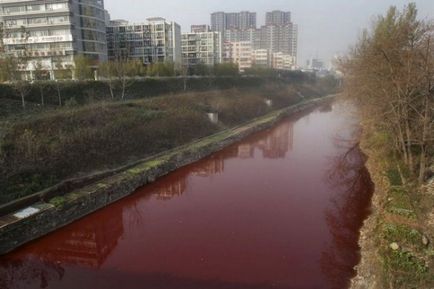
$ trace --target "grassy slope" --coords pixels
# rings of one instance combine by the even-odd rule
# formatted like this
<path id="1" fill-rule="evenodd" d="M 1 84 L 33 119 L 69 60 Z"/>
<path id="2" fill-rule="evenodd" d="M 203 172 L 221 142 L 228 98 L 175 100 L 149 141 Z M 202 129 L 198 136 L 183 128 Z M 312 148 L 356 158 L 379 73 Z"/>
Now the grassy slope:
<path id="1" fill-rule="evenodd" d="M 244 122 L 278 108 L 290 105 L 300 101 L 299 91 L 305 96 L 316 97 L 325 93 L 321 89 L 313 87 L 280 85 L 251 89 L 200 92 L 121 102 L 99 102 L 84 106 L 58 109 L 38 110 L 24 115 L 3 118 L 3 140 L 0 147 L 0 186 L 2 190 L 0 197 L 0 204 L 51 186 L 65 179 L 120 166 L 136 159 L 145 157 L 183 144 Z M 212 124 L 207 118 L 206 112 L 219 112 L 219 124 Z M 267 107 L 265 98 L 273 100 L 273 108 Z"/>
<path id="2" fill-rule="evenodd" d="M 429 203 L 434 205 L 434 196 L 425 194 L 415 185 L 403 185 L 397 167 L 397 163 L 387 145 L 387 135 L 365 126 L 365 133 L 362 145 L 364 150 L 370 158 L 368 165 L 373 179 L 376 183 L 376 195 L 374 199 L 374 214 L 368 222 L 369 228 L 365 229 L 371 232 L 365 232 L 368 240 L 362 240 L 363 257 L 361 274 L 371 276 L 363 276 L 369 285 L 355 288 L 388 288 L 392 289 L 409 288 L 434 288 L 434 248 L 432 244 L 424 245 L 423 240 L 424 236 L 430 238 L 433 233 L 426 223 L 428 211 L 420 210 Z M 400 248 L 392 248 L 396 243 Z M 374 268 L 379 268 L 380 272 L 376 272 Z M 368 244 L 372 242 L 372 247 Z"/>

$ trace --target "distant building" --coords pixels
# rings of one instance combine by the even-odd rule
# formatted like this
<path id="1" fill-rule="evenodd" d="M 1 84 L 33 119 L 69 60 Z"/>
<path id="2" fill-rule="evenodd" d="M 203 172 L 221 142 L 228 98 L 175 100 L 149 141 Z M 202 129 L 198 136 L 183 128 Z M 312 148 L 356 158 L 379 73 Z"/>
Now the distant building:
<path id="1" fill-rule="evenodd" d="M 211 14 L 211 27 L 212 31 L 220 32 L 223 33 L 226 29 L 226 16 L 224 12 L 216 12 Z"/>
<path id="2" fill-rule="evenodd" d="M 240 42 L 234 42 L 230 43 L 231 53 L 231 62 L 237 64 L 239 68 L 240 72 L 244 72 L 247 69 L 252 67 L 253 63 L 252 54 L 253 50 L 252 47 L 252 43 L 247 41 L 242 41 Z"/>
<path id="3" fill-rule="evenodd" d="M 39 64 L 43 69 L 50 71 L 51 78 L 54 78 L 54 70 L 65 69 L 74 65 L 74 60 L 77 55 L 84 55 L 91 59 L 96 66 L 99 62 L 107 60 L 106 32 L 106 17 L 103 0 L 84 1 L 74 0 L 44 1 L 2 0 L 0 4 L 0 20 L 4 27 L 4 36 L 2 40 L 5 52 L 17 56 L 27 54 L 30 58 L 26 66 L 20 68 L 26 72 L 26 77 L 33 78 L 33 72 Z"/>
<path id="4" fill-rule="evenodd" d="M 141 61 L 144 65 L 161 62 L 171 63 L 180 66 L 182 62 L 181 39 L 181 27 L 175 22 L 168 22 L 163 18 L 157 17 L 147 19 L 148 23 L 133 24 L 123 20 L 113 20 L 107 28 L 107 42 L 109 59 L 114 60 L 120 57 Z"/>
<path id="5" fill-rule="evenodd" d="M 251 29 L 256 29 L 257 25 L 257 15 L 255 12 L 243 11 L 239 13 L 239 20 L 238 29 L 242 30 Z"/>
<path id="6" fill-rule="evenodd" d="M 271 68 L 272 66 L 272 60 L 270 52 L 268 49 L 257 49 L 252 51 L 252 63 L 253 65 L 265 68 Z"/>
<path id="7" fill-rule="evenodd" d="M 110 25 L 111 17 L 109 12 L 107 11 L 109 10 L 104 10 L 105 22 L 106 26 L 109 26 Z"/>
<path id="8" fill-rule="evenodd" d="M 266 15 L 266 24 L 264 25 L 268 26 L 273 25 L 282 26 L 286 25 L 291 24 L 291 12 L 287 12 L 276 10 L 277 11 L 267 12 Z"/>
<path id="9" fill-rule="evenodd" d="M 325 69 L 325 65 L 323 61 L 317 58 L 312 58 L 308 60 L 307 61 L 307 68 L 311 70 L 316 70 L 320 71 Z"/>
<path id="10" fill-rule="evenodd" d="M 191 28 L 191 33 L 197 33 L 210 32 L 211 30 L 210 26 L 206 25 L 192 25 Z"/>
<path id="11" fill-rule="evenodd" d="M 256 29 L 256 13 L 247 12 L 233 13 L 216 12 L 211 15 L 212 30 L 222 32 L 224 42 L 251 42 L 252 50 L 268 50 L 270 54 L 276 53 L 280 52 L 285 55 L 291 55 L 293 60 L 297 61 L 298 49 L 298 26 L 291 21 L 291 12 L 279 11 L 266 12 L 266 25 Z M 224 59 L 230 59 L 225 56 Z"/>
<path id="12" fill-rule="evenodd" d="M 260 49 L 269 49 L 272 53 L 281 52 L 285 54 L 289 54 L 297 58 L 297 39 L 298 37 L 297 26 L 291 23 L 286 25 L 280 26 L 274 25 L 266 26 L 262 26 L 260 30 Z"/>
<path id="13" fill-rule="evenodd" d="M 214 65 L 222 62 L 223 50 L 222 52 L 223 47 L 222 36 L 220 32 L 199 32 L 195 33 L 182 33 L 182 53 L 183 65 L 187 67 L 192 67 L 199 64 L 202 64 L 210 66 L 214 66 Z"/>
<path id="14" fill-rule="evenodd" d="M 285 54 L 281 52 L 277 52 L 272 54 L 272 66 L 274 69 L 281 70 L 291 70 L 295 67 L 296 62 L 293 56 L 289 54 Z"/>
<path id="15" fill-rule="evenodd" d="M 224 41 L 223 42 L 223 55 L 222 59 L 223 63 L 232 63 L 232 43 L 234 42 Z"/>
<path id="16" fill-rule="evenodd" d="M 229 30 L 233 29 L 238 30 L 255 29 L 257 26 L 257 15 L 255 12 L 244 11 L 235 13 L 216 12 L 211 14 L 211 30 L 224 33 L 225 30 Z"/>
<path id="17" fill-rule="evenodd" d="M 225 13 L 225 21 L 226 25 L 225 29 L 240 29 L 240 14 L 238 13 Z"/>
<path id="18" fill-rule="evenodd" d="M 250 29 L 241 30 L 237 29 L 225 30 L 224 34 L 224 38 L 226 41 L 233 42 L 243 42 L 247 41 L 252 43 L 252 49 L 256 49 L 260 48 L 260 31 L 257 29 L 250 28 Z"/>

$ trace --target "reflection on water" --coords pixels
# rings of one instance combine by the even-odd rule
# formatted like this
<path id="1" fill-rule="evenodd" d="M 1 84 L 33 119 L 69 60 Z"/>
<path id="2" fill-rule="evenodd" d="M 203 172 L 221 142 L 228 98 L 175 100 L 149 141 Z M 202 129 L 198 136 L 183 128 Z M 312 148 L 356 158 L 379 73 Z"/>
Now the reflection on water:
<path id="1" fill-rule="evenodd" d="M 369 216 L 371 198 L 373 193 L 374 187 L 367 169 L 364 165 L 366 160 L 358 145 L 358 137 L 353 136 L 349 138 L 336 138 L 336 145 L 345 149 L 345 153 L 332 158 L 330 162 L 330 168 L 326 177 L 331 187 L 335 188 L 336 192 L 331 199 L 331 205 L 326 210 L 326 220 L 331 234 L 333 238 L 328 247 L 326 247 L 321 256 L 321 266 L 331 285 L 330 288 L 345 288 L 349 286 L 349 279 L 357 273 L 353 269 L 353 264 L 358 264 L 360 257 L 358 243 L 359 235 L 359 231 L 355 231 L 354 228 L 360 228 L 363 224 L 364 219 Z M 346 275 L 348 278 L 341 278 Z"/>
<path id="2" fill-rule="evenodd" d="M 327 105 L 315 111 L 305 113 L 284 121 L 272 129 L 257 134 L 199 162 L 181 169 L 142 189 L 133 195 L 0 259 L 0 288 L 76 288 L 103 289 L 116 288 L 163 288 L 174 289 L 187 288 L 251 289 L 283 288 L 345 288 L 354 273 L 353 268 L 358 261 L 358 231 L 368 211 L 372 187 L 364 163 L 364 158 L 354 141 L 357 130 L 341 105 Z"/>
<path id="3" fill-rule="evenodd" d="M 272 159 L 285 158 L 286 154 L 292 149 L 293 143 L 293 122 L 284 122 L 272 129 L 264 136 L 260 138 L 255 142 L 246 142 L 238 144 L 226 149 L 224 153 L 217 154 L 210 157 L 191 167 L 191 169 L 170 182 L 162 182 L 155 188 L 154 192 L 159 200 L 168 200 L 181 195 L 186 189 L 189 175 L 204 177 L 208 177 L 217 174 L 224 173 L 225 160 L 232 158 L 247 159 L 255 157 L 255 151 L 261 151 L 264 158 Z"/>

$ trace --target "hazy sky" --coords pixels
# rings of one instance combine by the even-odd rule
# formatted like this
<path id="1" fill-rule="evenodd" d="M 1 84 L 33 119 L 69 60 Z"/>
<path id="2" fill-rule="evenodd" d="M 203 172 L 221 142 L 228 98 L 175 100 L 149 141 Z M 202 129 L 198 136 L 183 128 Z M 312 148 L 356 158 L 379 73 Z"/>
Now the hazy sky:
<path id="1" fill-rule="evenodd" d="M 299 25 L 299 64 L 304 64 L 306 59 L 313 56 L 317 56 L 327 61 L 337 53 L 345 53 L 350 45 L 354 42 L 362 29 L 370 25 L 372 21 L 372 16 L 384 13 L 390 5 L 401 7 L 410 2 L 417 2 L 420 17 L 429 19 L 434 17 L 434 0 L 417 0 L 413 1 L 397 0 L 159 0 L 105 0 L 106 9 L 110 12 L 112 19 L 123 19 L 142 23 L 147 17 L 160 16 L 172 21 L 178 22 L 182 27 L 182 31 L 189 31 L 191 24 L 210 24 L 210 13 L 217 11 L 234 12 L 246 10 L 258 13 L 258 24 L 263 25 L 266 11 L 277 10 L 292 11 L 293 21 Z"/>

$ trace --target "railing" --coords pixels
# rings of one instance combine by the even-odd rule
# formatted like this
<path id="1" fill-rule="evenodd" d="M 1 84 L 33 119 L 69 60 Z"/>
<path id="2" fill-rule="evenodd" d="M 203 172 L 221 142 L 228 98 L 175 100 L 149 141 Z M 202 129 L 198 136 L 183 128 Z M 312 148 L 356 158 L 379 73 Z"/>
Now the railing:
<path id="1" fill-rule="evenodd" d="M 34 10 L 26 10 L 14 12 L 6 12 L 0 11 L 0 15 L 3 16 L 8 16 L 35 15 L 41 14 L 43 15 L 70 12 L 70 9 L 67 7 L 59 9 L 54 9 Z"/>

